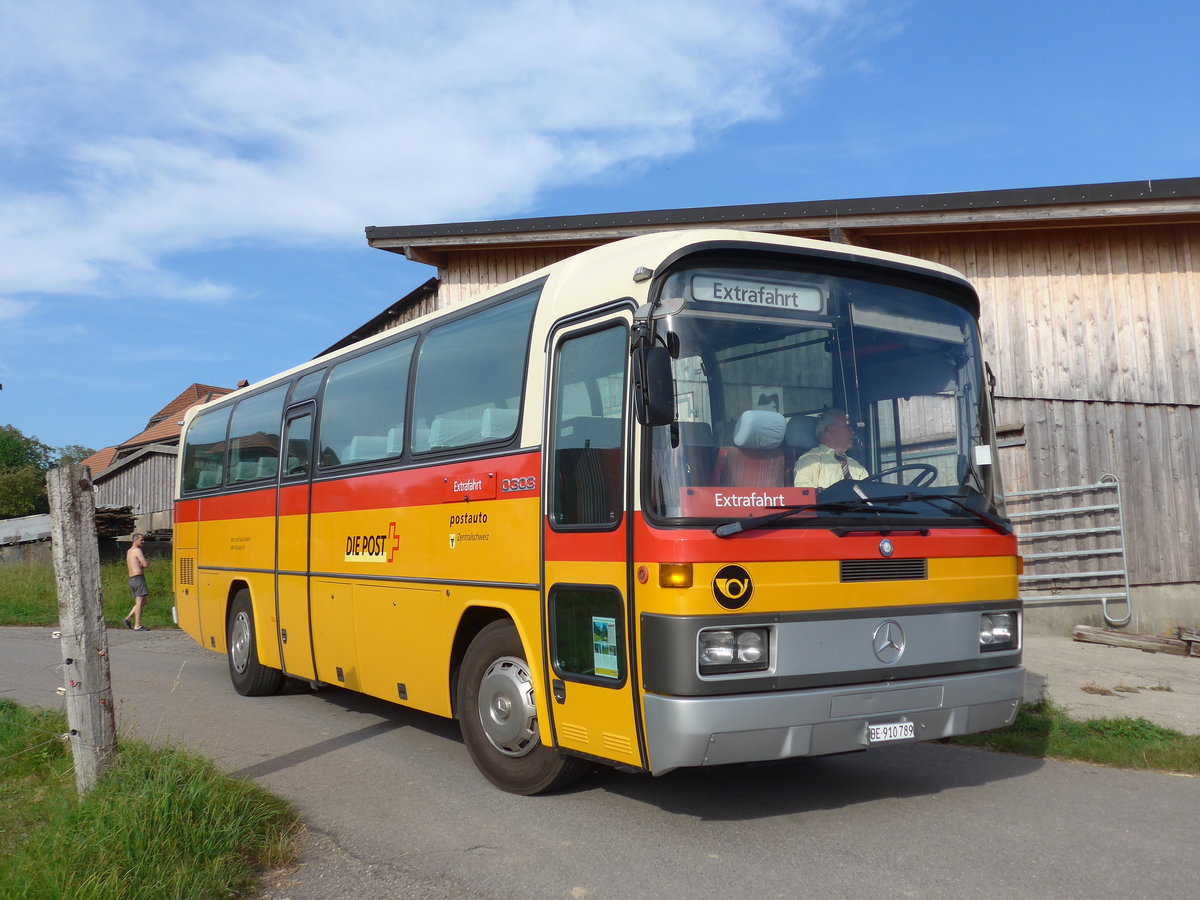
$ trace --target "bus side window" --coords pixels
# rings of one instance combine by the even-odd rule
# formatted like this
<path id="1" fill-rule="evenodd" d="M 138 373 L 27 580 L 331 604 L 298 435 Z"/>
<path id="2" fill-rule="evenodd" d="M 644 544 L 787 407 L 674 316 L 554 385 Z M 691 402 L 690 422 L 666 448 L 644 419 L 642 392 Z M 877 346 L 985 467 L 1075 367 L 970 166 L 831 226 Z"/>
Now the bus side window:
<path id="1" fill-rule="evenodd" d="M 285 442 L 286 452 L 286 464 L 284 472 L 285 477 L 303 476 L 307 473 L 311 451 L 312 415 L 304 415 L 291 419 L 288 423 Z"/>
<path id="2" fill-rule="evenodd" d="M 323 468 L 344 464 L 369 462 L 399 456 L 403 450 L 403 424 L 406 410 L 407 380 L 415 339 L 410 339 L 378 347 L 333 367 L 327 381 L 321 406 L 319 466 Z"/>
<path id="3" fill-rule="evenodd" d="M 577 586 L 557 586 L 551 590 L 549 601 L 552 635 L 552 656 L 556 673 L 574 680 L 593 681 L 610 685 L 624 680 L 626 667 L 623 606 L 620 595 L 612 588 Z"/>
<path id="4" fill-rule="evenodd" d="M 484 443 L 497 443 L 515 438 L 519 422 L 518 401 L 524 383 L 532 317 L 540 289 L 452 321 L 432 327 L 423 342 L 417 358 L 413 404 L 414 425 L 411 448 L 415 453 L 451 451 Z"/>
<path id="5" fill-rule="evenodd" d="M 279 460 L 279 431 L 283 402 L 289 385 L 285 384 L 264 393 L 248 397 L 240 401 L 235 408 L 230 425 L 228 482 L 232 484 L 274 477 L 277 472 Z"/>
<path id="6" fill-rule="evenodd" d="M 620 519 L 623 506 L 622 447 L 626 337 L 624 326 L 570 338 L 558 350 L 554 418 L 552 434 L 552 520 L 556 526 L 614 527 Z"/>
<path id="7" fill-rule="evenodd" d="M 188 429 L 184 439 L 182 488 L 184 492 L 209 489 L 219 486 L 223 480 L 226 436 L 231 407 L 228 406 L 203 413 L 195 418 Z"/>

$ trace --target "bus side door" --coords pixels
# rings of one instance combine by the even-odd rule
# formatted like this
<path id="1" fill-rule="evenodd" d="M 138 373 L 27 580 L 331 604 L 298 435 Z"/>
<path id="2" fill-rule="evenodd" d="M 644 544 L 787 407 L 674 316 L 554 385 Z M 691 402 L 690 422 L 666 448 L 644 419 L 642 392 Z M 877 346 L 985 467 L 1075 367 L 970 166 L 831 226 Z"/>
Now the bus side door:
<path id="1" fill-rule="evenodd" d="M 287 411 L 280 460 L 276 546 L 276 604 L 277 636 L 284 673 L 301 678 L 315 679 L 309 598 L 311 478 L 313 455 L 314 404 L 310 402 Z"/>
<path id="2" fill-rule="evenodd" d="M 549 711 L 556 746 L 618 763 L 643 767 L 644 756 L 639 739 L 635 697 L 636 678 L 631 671 L 632 612 L 629 607 L 628 560 L 627 468 L 629 315 L 622 312 L 558 331 L 552 339 L 550 401 L 543 465 L 544 503 L 544 655 L 550 692 Z"/>

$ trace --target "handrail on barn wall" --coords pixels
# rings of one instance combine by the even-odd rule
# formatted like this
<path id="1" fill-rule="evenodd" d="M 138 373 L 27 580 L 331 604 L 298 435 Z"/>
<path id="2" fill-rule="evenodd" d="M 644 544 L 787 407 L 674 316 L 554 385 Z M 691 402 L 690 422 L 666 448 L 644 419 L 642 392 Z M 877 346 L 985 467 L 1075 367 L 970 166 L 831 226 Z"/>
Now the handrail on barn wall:
<path id="1" fill-rule="evenodd" d="M 1008 493 L 1007 500 L 1032 503 L 1035 508 L 1008 514 L 1015 523 L 1026 522 L 1035 529 L 1042 522 L 1051 526 L 1042 530 L 1026 530 L 1018 525 L 1017 534 L 1019 543 L 1028 545 L 1043 541 L 1066 542 L 1071 548 L 1021 554 L 1026 566 L 1050 570 L 1020 575 L 1021 597 L 1026 603 L 1046 605 L 1099 599 L 1105 623 L 1112 627 L 1123 627 L 1132 620 L 1125 538 L 1119 480 L 1115 475 L 1105 474 L 1097 483 Z M 1119 581 L 1119 591 L 1101 589 L 1097 592 L 1055 593 L 1057 584 L 1063 580 L 1114 579 Z M 1079 538 L 1116 533 L 1117 547 L 1079 548 Z M 1055 516 L 1069 520 L 1081 515 L 1100 516 L 1103 523 L 1077 527 L 1067 526 L 1067 522 L 1053 522 Z M 1086 505 L 1056 506 L 1046 505 L 1069 495 L 1091 497 L 1099 501 Z M 1100 569 L 1082 568 L 1090 560 L 1100 560 L 1116 556 L 1119 566 Z M 1111 602 L 1121 602 L 1125 604 L 1124 616 L 1118 617 L 1109 611 Z M 1112 502 L 1104 502 L 1101 493 L 1112 493 Z"/>

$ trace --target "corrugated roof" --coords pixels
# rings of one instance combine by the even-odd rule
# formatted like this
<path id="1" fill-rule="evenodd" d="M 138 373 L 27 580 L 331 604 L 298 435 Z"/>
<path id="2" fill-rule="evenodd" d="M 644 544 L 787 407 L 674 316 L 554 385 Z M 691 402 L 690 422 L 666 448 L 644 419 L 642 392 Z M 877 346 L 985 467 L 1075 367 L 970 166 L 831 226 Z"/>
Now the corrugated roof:
<path id="1" fill-rule="evenodd" d="M 865 216 L 892 213 L 935 214 L 956 211 L 1039 208 L 1080 204 L 1084 205 L 1136 201 L 1193 199 L 1200 196 L 1200 178 L 1169 179 L 967 192 L 690 208 L 402 226 L 368 226 L 365 230 L 368 243 L 438 238 L 447 239 L 579 230 L 737 223 L 767 220 L 818 218 L 832 216 Z"/>

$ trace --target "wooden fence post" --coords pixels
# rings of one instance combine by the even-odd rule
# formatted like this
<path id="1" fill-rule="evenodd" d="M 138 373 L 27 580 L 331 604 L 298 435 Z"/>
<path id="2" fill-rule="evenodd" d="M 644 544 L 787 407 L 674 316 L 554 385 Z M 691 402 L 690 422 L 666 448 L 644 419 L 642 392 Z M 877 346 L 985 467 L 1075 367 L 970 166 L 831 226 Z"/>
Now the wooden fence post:
<path id="1" fill-rule="evenodd" d="M 94 787 L 100 775 L 111 766 L 116 748 L 115 725 L 106 629 L 104 619 L 98 545 L 95 530 L 95 503 L 87 468 L 77 463 L 48 472 L 47 483 L 52 525 L 52 545 L 59 609 L 67 713 L 78 792 L 82 795 Z"/>

